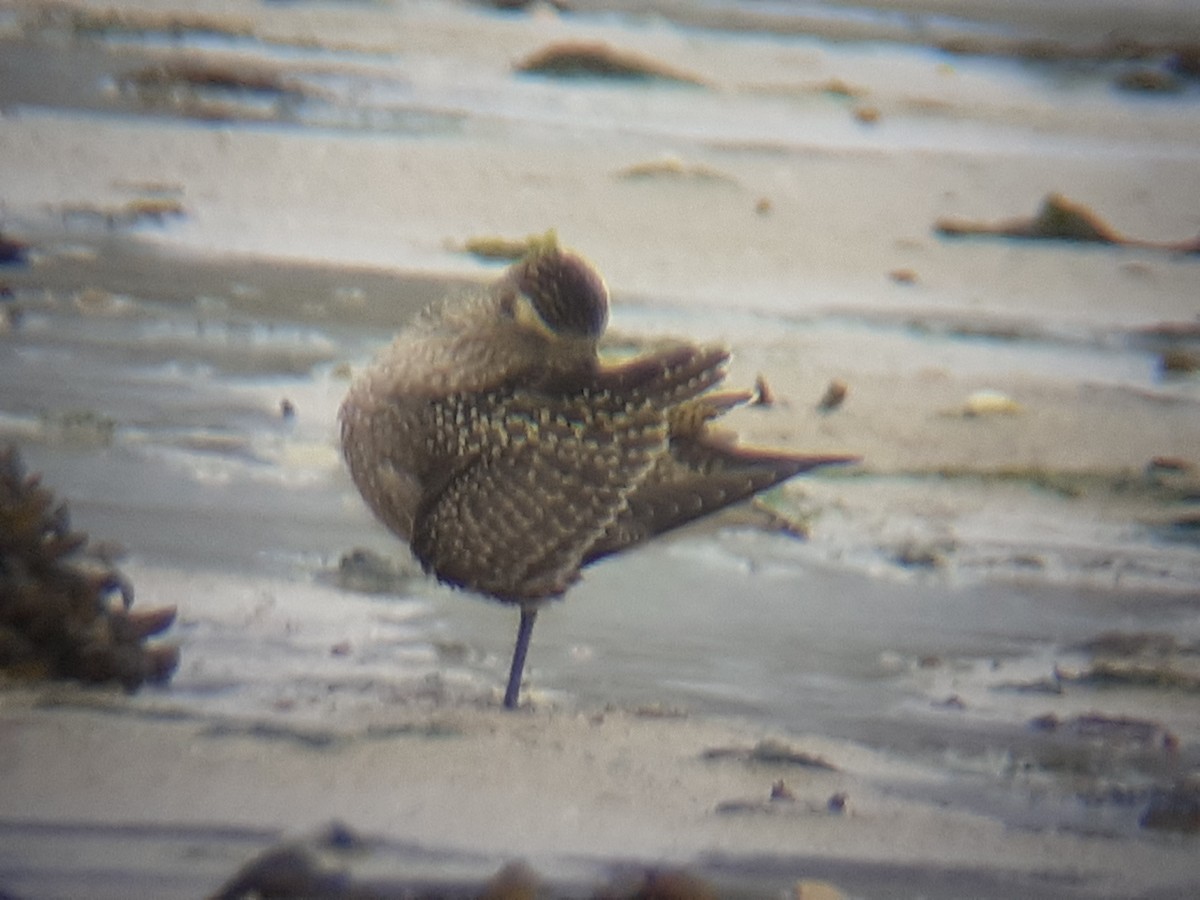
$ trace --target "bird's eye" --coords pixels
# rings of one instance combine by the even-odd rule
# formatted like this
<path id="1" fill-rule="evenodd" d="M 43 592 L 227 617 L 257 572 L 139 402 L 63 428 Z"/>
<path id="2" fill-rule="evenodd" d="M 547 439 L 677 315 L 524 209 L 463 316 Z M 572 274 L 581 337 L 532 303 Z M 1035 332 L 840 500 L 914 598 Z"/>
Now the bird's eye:
<path id="1" fill-rule="evenodd" d="M 603 333 L 608 316 L 608 292 L 602 278 L 591 265 L 579 257 L 565 252 L 556 252 L 552 255 L 544 254 L 532 262 L 528 260 L 517 264 L 515 275 L 518 287 L 531 303 L 534 310 L 551 332 L 561 335 L 596 339 Z"/>

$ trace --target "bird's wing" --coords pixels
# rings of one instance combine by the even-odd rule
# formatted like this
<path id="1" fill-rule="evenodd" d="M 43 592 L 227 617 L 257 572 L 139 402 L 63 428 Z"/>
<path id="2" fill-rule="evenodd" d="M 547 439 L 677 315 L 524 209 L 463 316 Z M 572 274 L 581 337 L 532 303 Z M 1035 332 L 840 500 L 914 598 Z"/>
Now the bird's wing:
<path id="1" fill-rule="evenodd" d="M 670 420 L 669 452 L 661 456 L 628 498 L 624 508 L 584 557 L 585 565 L 714 512 L 801 473 L 822 466 L 855 462 L 858 457 L 833 455 L 806 455 L 737 446 L 732 437 L 709 427 L 707 422 L 752 397 L 749 393 L 723 392 L 698 397 L 673 411 Z"/>
<path id="2" fill-rule="evenodd" d="M 455 460 L 418 510 L 411 543 L 418 558 L 444 581 L 514 602 L 560 595 L 577 577 L 585 555 L 621 513 L 628 495 L 668 450 L 669 425 L 662 398 L 674 403 L 697 395 L 719 380 L 726 353 L 718 349 L 681 345 L 647 358 L 640 358 L 620 366 L 600 367 L 559 382 L 495 392 L 493 406 L 478 418 L 482 430 L 472 452 Z"/>

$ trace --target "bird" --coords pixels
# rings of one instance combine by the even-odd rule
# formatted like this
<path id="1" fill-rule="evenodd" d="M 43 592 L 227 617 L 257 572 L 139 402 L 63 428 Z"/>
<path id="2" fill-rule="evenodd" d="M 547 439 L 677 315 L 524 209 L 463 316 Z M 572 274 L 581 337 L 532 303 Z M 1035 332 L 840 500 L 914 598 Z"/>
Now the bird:
<path id="1" fill-rule="evenodd" d="M 809 470 L 857 460 L 846 455 L 814 455 L 743 447 L 711 422 L 752 397 L 751 392 L 719 390 L 731 353 L 724 346 L 665 340 L 630 358 L 611 358 L 599 348 L 609 317 L 609 291 L 601 274 L 582 255 L 561 246 L 553 232 L 530 240 L 526 251 L 490 285 L 446 297 L 423 310 L 352 382 L 339 411 L 342 452 L 353 482 L 374 515 L 409 547 L 423 568 L 441 582 L 519 608 L 519 623 L 503 706 L 516 709 L 537 611 L 566 593 L 587 566 Z"/>

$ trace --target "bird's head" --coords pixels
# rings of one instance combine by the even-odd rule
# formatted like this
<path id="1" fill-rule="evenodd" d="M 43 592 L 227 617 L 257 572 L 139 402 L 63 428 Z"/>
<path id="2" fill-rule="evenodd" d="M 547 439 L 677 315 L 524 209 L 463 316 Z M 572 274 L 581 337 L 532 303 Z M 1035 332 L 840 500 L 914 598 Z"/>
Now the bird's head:
<path id="1" fill-rule="evenodd" d="M 524 328 L 554 340 L 586 341 L 594 345 L 606 327 L 608 315 L 608 290 L 602 277 L 591 264 L 579 256 L 559 247 L 554 232 L 530 242 L 530 248 L 524 257 L 510 267 L 498 285 L 499 313 Z"/>

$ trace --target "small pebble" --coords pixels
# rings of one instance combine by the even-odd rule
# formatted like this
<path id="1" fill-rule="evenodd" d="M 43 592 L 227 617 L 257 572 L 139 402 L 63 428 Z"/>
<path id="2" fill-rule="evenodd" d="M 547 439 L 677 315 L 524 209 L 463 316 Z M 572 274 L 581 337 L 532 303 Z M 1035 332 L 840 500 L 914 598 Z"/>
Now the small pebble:
<path id="1" fill-rule="evenodd" d="M 824 394 L 818 403 L 817 408 L 823 412 L 830 412 L 840 407 L 846 398 L 849 389 L 846 383 L 839 379 L 833 379 L 829 383 Z"/>

